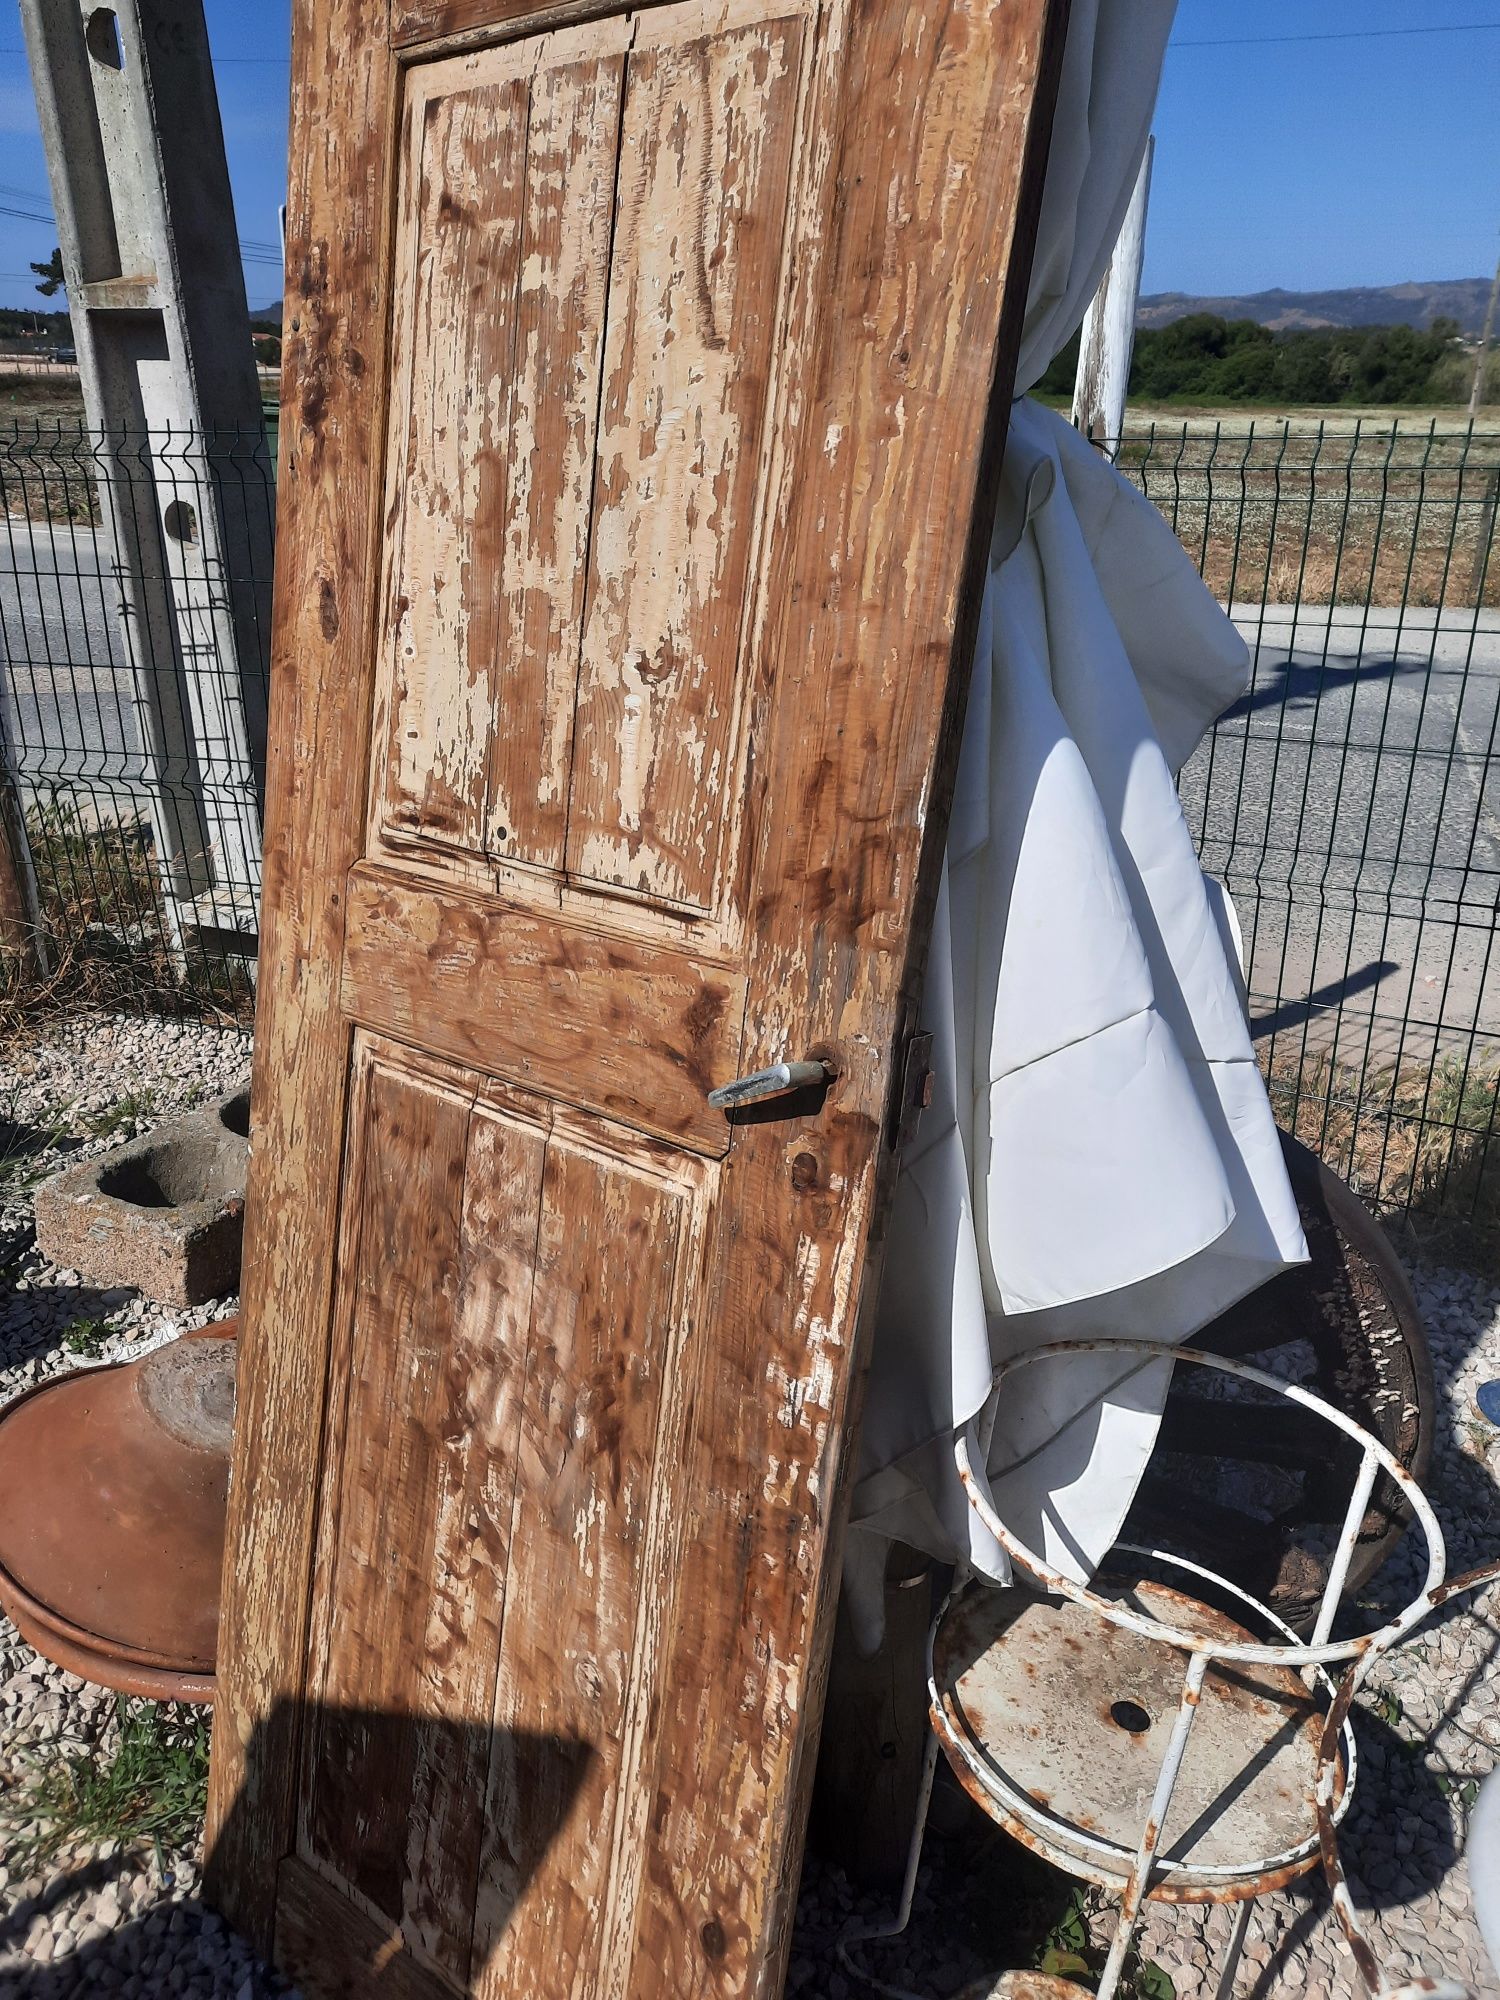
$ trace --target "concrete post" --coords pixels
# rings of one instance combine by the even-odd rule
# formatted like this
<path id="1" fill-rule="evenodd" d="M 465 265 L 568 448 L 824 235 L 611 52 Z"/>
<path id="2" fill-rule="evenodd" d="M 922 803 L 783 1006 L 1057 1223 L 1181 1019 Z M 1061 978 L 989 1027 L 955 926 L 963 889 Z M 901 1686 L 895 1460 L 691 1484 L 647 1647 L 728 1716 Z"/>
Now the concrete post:
<path id="1" fill-rule="evenodd" d="M 104 545 L 113 558 L 168 923 L 179 951 L 209 931 L 219 945 L 254 952 L 258 895 L 272 528 L 258 383 L 202 0 L 121 0 L 117 9 L 64 0 L 20 0 L 49 170 L 87 421 L 100 442 L 98 496 Z"/>

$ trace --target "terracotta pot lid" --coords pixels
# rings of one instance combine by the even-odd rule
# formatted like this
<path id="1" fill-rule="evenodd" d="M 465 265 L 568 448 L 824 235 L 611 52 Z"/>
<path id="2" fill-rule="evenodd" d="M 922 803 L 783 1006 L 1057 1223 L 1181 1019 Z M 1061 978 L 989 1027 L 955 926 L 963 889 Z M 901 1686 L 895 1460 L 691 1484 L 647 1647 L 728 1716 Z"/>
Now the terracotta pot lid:
<path id="1" fill-rule="evenodd" d="M 212 1698 L 233 1407 L 237 1320 L 230 1319 L 181 1337 L 137 1361 L 82 1371 L 39 1385 L 0 1412 L 0 1601 L 36 1650 L 85 1677 L 130 1692 L 199 1700 Z"/>

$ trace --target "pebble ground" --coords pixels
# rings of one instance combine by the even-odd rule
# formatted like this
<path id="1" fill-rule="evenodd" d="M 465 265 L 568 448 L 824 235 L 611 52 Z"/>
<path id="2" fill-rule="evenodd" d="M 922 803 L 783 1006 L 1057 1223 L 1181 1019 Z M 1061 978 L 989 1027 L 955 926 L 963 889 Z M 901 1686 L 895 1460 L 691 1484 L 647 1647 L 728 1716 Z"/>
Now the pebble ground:
<path id="1" fill-rule="evenodd" d="M 131 2000 L 297 2000 L 198 1899 L 200 1854 L 67 1844 L 44 1869 L 26 1861 L 23 1797 L 36 1766 L 111 1737 L 113 1700 L 38 1658 L 0 1617 L 0 2000 L 60 2000 L 100 1992 Z M 36 1381 L 97 1360 L 123 1359 L 234 1309 L 232 1299 L 184 1312 L 92 1287 L 48 1263 L 31 1244 L 28 1179 L 113 1144 L 234 1084 L 249 1067 L 244 1036 L 167 1023 L 95 1016 L 71 1020 L 0 1056 L 0 1405 Z M 1341 1844 L 1356 1899 L 1391 1976 L 1444 1972 L 1499 1997 L 1473 1921 L 1463 1851 L 1468 1799 L 1500 1755 L 1500 1595 L 1457 1603 L 1373 1678 L 1358 1719 L 1362 1774 Z M 909 1932 L 898 1942 L 865 1948 L 868 1964 L 886 1980 L 934 2000 L 978 2000 L 1064 1904 L 1069 1886 L 987 1827 L 955 1792 L 942 1794 Z M 1419 1261 L 1412 1271 L 1433 1351 L 1440 1401 L 1439 1437 L 1429 1488 L 1444 1525 L 1454 1572 L 1500 1553 L 1500 1441 L 1473 1409 L 1476 1383 L 1500 1372 L 1500 1280 Z M 1236 1990 L 1240 2000 L 1355 2000 L 1361 1992 L 1316 1879 L 1258 1904 Z M 799 1902 L 787 1988 L 791 2000 L 852 2000 L 866 1989 L 839 1966 L 835 1940 L 851 1917 L 880 1917 L 884 1899 L 854 1894 L 838 1870 L 810 1856 Z M 1152 1911 L 1143 1935 L 1144 1952 L 1170 1975 L 1179 2000 L 1212 1994 L 1225 1912 Z M 1392 1596 L 1409 1580 L 1403 1554 L 1380 1580 Z M 82 1326 L 90 1329 L 87 1359 L 66 1342 Z M 1108 1909 L 1090 1912 L 1096 1937 L 1108 1937 Z M 3 1155 L 21 1148 L 25 1167 L 6 1173 Z"/>

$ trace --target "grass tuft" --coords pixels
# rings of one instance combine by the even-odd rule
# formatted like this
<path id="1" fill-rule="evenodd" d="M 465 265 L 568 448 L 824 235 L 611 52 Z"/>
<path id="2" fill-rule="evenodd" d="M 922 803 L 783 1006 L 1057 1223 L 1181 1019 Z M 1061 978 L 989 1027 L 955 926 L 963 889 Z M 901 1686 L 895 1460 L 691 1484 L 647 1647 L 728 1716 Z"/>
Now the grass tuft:
<path id="1" fill-rule="evenodd" d="M 207 1717 L 197 1708 L 119 1697 L 115 1705 L 115 1723 L 106 1744 L 60 1753 L 24 1778 L 18 1799 L 7 1802 L 6 1817 L 24 1828 L 11 1847 L 29 1865 L 49 1862 L 66 1847 L 112 1841 L 123 1847 L 153 1843 L 161 1849 L 186 1849 L 200 1837 L 206 1802 L 210 1731 Z"/>
<path id="2" fill-rule="evenodd" d="M 0 1093 L 0 1202 L 21 1199 L 55 1168 L 40 1163 L 47 1151 L 69 1133 L 68 1124 L 54 1113 L 39 1125 L 19 1117 L 21 1086 L 15 1083 L 7 1093 Z"/>

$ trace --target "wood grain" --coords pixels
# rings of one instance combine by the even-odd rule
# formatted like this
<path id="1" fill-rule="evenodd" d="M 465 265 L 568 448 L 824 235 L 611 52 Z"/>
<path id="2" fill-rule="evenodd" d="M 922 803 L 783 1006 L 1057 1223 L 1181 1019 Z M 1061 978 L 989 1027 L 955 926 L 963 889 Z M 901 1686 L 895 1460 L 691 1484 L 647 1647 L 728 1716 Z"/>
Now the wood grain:
<path id="1" fill-rule="evenodd" d="M 467 1978 L 481 1827 L 473 1808 L 484 1787 L 490 1752 L 489 1722 L 507 1561 L 545 1133 L 471 1113 L 470 1096 L 380 1068 L 372 1076 L 359 1135 L 362 1195 L 347 1403 L 339 1440 L 336 1512 L 329 1512 L 328 1623 L 308 1754 L 306 1849 L 403 1930 L 410 1948 L 461 1980 Z"/>
<path id="2" fill-rule="evenodd" d="M 352 1020 L 551 1095 L 589 1105 L 613 1119 L 705 1152 L 723 1154 L 731 1136 L 722 1115 L 706 1105 L 706 1090 L 736 1074 L 746 989 L 741 973 L 617 933 L 549 920 L 525 908 L 407 881 L 388 871 L 361 867 L 349 880 L 343 1000 Z"/>
<path id="3" fill-rule="evenodd" d="M 408 82 L 403 190 L 396 251 L 398 310 L 391 361 L 399 392 L 388 494 L 392 647 L 382 695 L 386 744 L 382 835 L 553 870 L 561 868 L 584 594 L 625 22 L 617 21 L 416 69 Z"/>
<path id="4" fill-rule="evenodd" d="M 271 1946 L 277 1862 L 290 1850 L 296 1753 L 340 1190 L 350 1034 L 340 1006 L 344 879 L 361 846 L 370 729 L 379 483 L 368 445 L 384 425 L 383 342 L 394 81 L 385 0 L 296 0 L 281 432 L 263 887 L 252 1103 L 256 1137 L 248 1180 L 236 1428 L 240 1457 L 229 1495 L 214 1748 L 210 1776 L 206 1888 L 263 1953 Z"/>
<path id="5" fill-rule="evenodd" d="M 384 831 L 483 853 L 489 738 L 503 686 L 491 596 L 502 549 L 513 402 L 528 102 L 526 80 L 512 75 L 486 85 L 413 92 L 406 111 L 402 217 L 397 240 L 400 312 L 394 343 L 393 372 L 402 392 L 393 498 L 397 511 L 392 679 L 384 776 Z"/>
<path id="6" fill-rule="evenodd" d="M 505 523 L 495 650 L 510 663 L 490 753 L 487 846 L 497 856 L 562 866 L 588 550 L 608 264 L 627 23 L 608 23 L 606 54 L 539 70 L 531 94 L 524 244 L 526 255 L 509 456 L 513 467 Z M 564 53 L 584 37 L 552 37 Z"/>
<path id="7" fill-rule="evenodd" d="M 804 311 L 833 300 L 814 340 L 792 339 L 818 356 L 787 389 L 791 441 L 770 515 L 785 522 L 772 583 L 774 708 L 755 779 L 763 787 L 752 921 L 746 1066 L 790 1047 L 835 1050 L 840 1080 L 819 1115 L 737 1134 L 710 1259 L 715 1350 L 699 1407 L 675 1666 L 668 1680 L 649 1869 L 629 1993 L 780 1994 L 826 1670 L 864 1350 L 858 1341 L 862 1292 L 878 1270 L 878 1233 L 896 1162 L 884 1143 L 895 1050 L 918 989 L 951 790 L 951 759 L 972 645 L 1032 237 L 1017 225 L 1039 188 L 1064 20 L 1051 6 L 910 1 L 829 23 L 811 119 L 829 140 L 799 228 L 810 247 Z M 1018 309 L 1000 335 L 1005 293 Z"/>
<path id="8" fill-rule="evenodd" d="M 664 1380 L 676 1357 L 685 1303 L 682 1266 L 690 1235 L 691 1192 L 585 1147 L 555 1140 L 549 1148 L 535 1251 L 535 1298 L 519 1450 L 518 1490 L 506 1627 L 495 1710 L 495 1753 L 484 1817 L 488 1833 L 475 1925 L 476 1996 L 496 2000 L 528 1988 L 545 1962 L 549 1993 L 592 1992 L 617 1850 L 611 1832 L 625 1788 L 638 1782 L 630 1723 L 633 1690 L 652 1687 L 653 1648 L 639 1645 L 642 1583 L 655 1512 L 680 1513 L 677 1439 L 659 1432 Z M 555 1749 L 556 1740 L 576 1746 L 572 1764 Z"/>
<path id="9" fill-rule="evenodd" d="M 694 39 L 638 48 L 630 61 L 621 135 L 622 171 L 611 276 L 589 582 L 568 827 L 568 865 L 575 879 L 614 884 L 705 911 L 713 900 L 726 798 L 741 789 L 735 746 L 739 658 L 771 340 L 776 321 L 803 22 L 793 14 Z"/>
<path id="10" fill-rule="evenodd" d="M 444 102 L 527 78 L 526 173 L 510 173 L 506 108 L 465 132 L 453 182 L 512 211 L 521 238 L 579 158 L 617 161 L 599 293 L 606 300 L 564 856 L 570 880 L 499 894 L 464 841 L 489 843 L 496 878 L 527 870 L 487 818 L 554 724 L 571 600 L 557 593 L 579 528 L 569 501 L 521 627 L 501 603 L 547 529 L 533 464 L 444 515 L 460 539 L 495 536 L 496 621 L 480 667 L 506 674 L 546 628 L 510 696 L 526 713 L 446 708 L 432 725 L 438 768 L 483 773 L 484 811 L 447 853 L 372 864 L 352 851 L 350 779 L 389 731 L 370 684 L 404 610 L 308 655 L 324 704 L 284 702 L 283 786 L 310 847 L 281 851 L 284 955 L 271 962 L 276 1161 L 261 1182 L 295 1226 L 299 1265 L 260 1223 L 252 1411 L 237 1440 L 236 1488 L 271 1486 L 281 1544 L 239 1500 L 229 1570 L 231 1735 L 214 1777 L 235 1910 L 259 1919 L 296 1832 L 290 1789 L 259 1757 L 305 1717 L 303 1872 L 286 1878 L 280 1949 L 329 1970 L 329 1948 L 307 1936 L 310 1879 L 342 1903 L 325 1930 L 353 1960 L 383 1938 L 390 1964 L 528 2000 L 778 1994 L 822 1698 L 870 1298 L 894 1156 L 889 1101 L 921 980 L 1064 19 L 1062 0 L 690 0 L 556 35 L 521 32 L 496 0 L 465 21 L 513 24 L 493 47 L 413 67 L 406 96 Z M 579 200 L 578 234 L 524 310 L 570 328 L 514 435 L 556 438 L 557 495 L 579 492 L 598 205 Z M 339 175 L 382 179 L 397 123 L 389 25 L 344 6 L 318 18 L 354 35 L 340 62 L 384 79 L 379 131 L 322 138 L 325 215 Z M 838 1072 L 820 1108 L 790 1103 L 731 1127 L 707 1118 L 701 1092 L 732 1069 L 812 1053 Z M 379 421 L 339 430 L 312 491 L 283 481 L 283 547 L 306 556 L 347 466 L 381 452 Z M 474 358 L 506 315 L 479 290 L 450 290 L 449 315 L 480 317 L 443 392 L 449 409 L 480 391 Z M 391 367 L 374 312 L 394 219 L 362 239 L 361 366 Z M 491 212 L 444 221 L 454 271 L 504 235 Z M 492 407 L 512 411 L 527 359 L 519 313 Z M 464 1291 L 479 1242 L 504 1244 L 508 1281 Z M 717 945 L 704 957 L 671 908 L 712 911 Z M 344 526 L 353 587 L 370 593 L 373 551 Z M 568 75 L 554 130 L 536 123 L 542 79 Z M 232 1785 L 251 1769 L 249 1830 L 227 1832 Z M 387 492 L 391 548 L 402 546 L 405 483 Z M 515 1395 L 514 1445 L 483 1419 Z M 421 207 L 411 185 L 388 188 L 392 219 Z M 321 1159 L 346 1192 L 307 1199 Z M 309 613 L 300 595 L 279 613 L 294 638 Z M 318 1032 L 289 1031 L 311 993 Z M 299 43 L 299 91 L 322 71 Z M 411 393 L 450 363 L 433 348 Z"/>
<path id="11" fill-rule="evenodd" d="M 300 1966 L 307 2000 L 452 2000 L 462 1989 L 412 1960 L 400 1932 L 355 1908 L 347 1898 L 296 1858 L 287 1858 L 278 1869 L 277 1926 L 278 1951 L 286 1961 Z"/>

